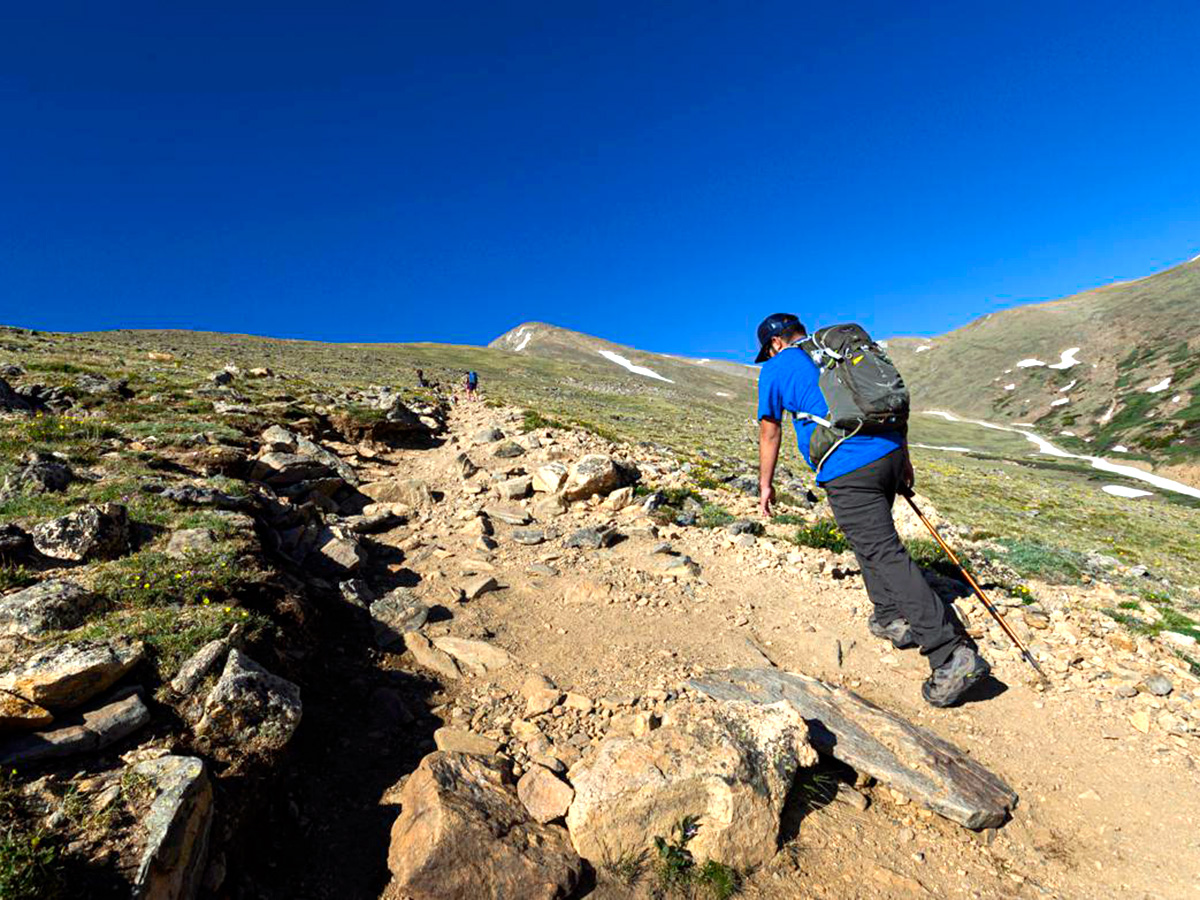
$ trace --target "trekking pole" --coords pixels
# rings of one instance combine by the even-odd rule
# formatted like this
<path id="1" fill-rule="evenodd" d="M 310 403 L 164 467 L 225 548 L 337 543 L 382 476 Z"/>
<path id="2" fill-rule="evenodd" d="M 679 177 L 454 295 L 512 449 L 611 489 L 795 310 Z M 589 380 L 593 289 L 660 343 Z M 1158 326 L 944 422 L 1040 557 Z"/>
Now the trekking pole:
<path id="1" fill-rule="evenodd" d="M 984 593 L 982 589 L 954 552 L 942 538 L 933 525 L 916 505 L 911 495 L 906 493 L 904 497 L 914 512 L 919 518 L 951 561 L 959 568 L 966 580 L 986 609 L 1020 651 L 1023 657 L 1034 669 L 1045 683 L 1050 683 L 1048 678 L 1029 650 L 1009 625 L 1004 618 Z"/>

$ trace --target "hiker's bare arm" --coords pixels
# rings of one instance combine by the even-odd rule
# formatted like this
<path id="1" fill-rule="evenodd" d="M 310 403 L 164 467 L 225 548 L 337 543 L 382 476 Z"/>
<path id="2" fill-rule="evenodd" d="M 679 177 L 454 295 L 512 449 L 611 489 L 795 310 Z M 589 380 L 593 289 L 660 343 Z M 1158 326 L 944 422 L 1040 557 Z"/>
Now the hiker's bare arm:
<path id="1" fill-rule="evenodd" d="M 760 512 L 765 517 L 771 517 L 774 498 L 773 478 L 777 462 L 781 439 L 781 423 L 763 417 L 760 421 L 760 445 L 759 449 L 760 465 Z"/>

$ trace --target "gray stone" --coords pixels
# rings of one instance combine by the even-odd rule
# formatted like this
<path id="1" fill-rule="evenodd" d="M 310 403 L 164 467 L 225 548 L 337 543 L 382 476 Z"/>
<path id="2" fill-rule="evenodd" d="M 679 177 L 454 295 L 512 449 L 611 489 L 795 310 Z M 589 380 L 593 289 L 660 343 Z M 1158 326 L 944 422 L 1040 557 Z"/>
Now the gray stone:
<path id="1" fill-rule="evenodd" d="M 165 552 L 169 556 L 175 558 L 183 558 L 191 554 L 201 554 L 211 552 L 217 544 L 217 540 L 213 532 L 207 528 L 192 528 L 174 532 L 170 538 Z"/>
<path id="2" fill-rule="evenodd" d="M 515 500 L 523 498 L 530 494 L 532 486 L 532 478 L 528 476 L 520 476 L 502 481 L 497 484 L 497 489 L 502 499 L 509 500 Z"/>
<path id="3" fill-rule="evenodd" d="M 210 833 L 214 816 L 213 790 L 202 760 L 198 758 L 169 755 L 136 763 L 131 770 L 135 775 L 148 781 L 155 795 L 148 812 L 140 825 L 145 833 L 145 844 L 134 881 L 134 897 L 140 900 L 191 900 L 198 895 L 206 866 Z"/>
<path id="4" fill-rule="evenodd" d="M 764 527 L 762 523 L 754 520 L 738 520 L 728 525 L 726 529 L 729 534 L 733 536 L 745 535 L 760 536 L 764 533 Z"/>
<path id="5" fill-rule="evenodd" d="M 99 708 L 76 715 L 54 729 L 17 737 L 0 744 L 0 765 L 19 765 L 72 756 L 102 749 L 130 735 L 148 723 L 151 715 L 137 692 Z"/>
<path id="6" fill-rule="evenodd" d="M 426 622 L 430 611 L 428 606 L 415 597 L 410 589 L 401 587 L 393 590 L 370 605 L 370 614 L 374 622 L 375 636 L 378 645 L 385 648 L 394 646 L 402 642 L 407 633 L 419 630 Z"/>
<path id="7" fill-rule="evenodd" d="M 970 828 L 997 827 L 1015 806 L 1018 797 L 1005 782 L 943 739 L 847 691 L 806 676 L 769 669 L 734 669 L 691 680 L 688 686 L 721 702 L 772 704 L 787 703 L 811 724 L 812 745 L 949 819 Z"/>
<path id="8" fill-rule="evenodd" d="M 209 642 L 194 653 L 181 667 L 170 683 L 170 687 L 177 693 L 183 695 L 191 694 L 209 672 L 220 663 L 232 644 L 232 637 L 226 637 Z"/>
<path id="9" fill-rule="evenodd" d="M 515 458 L 524 455 L 526 451 L 522 446 L 514 441 L 506 440 L 497 445 L 493 450 L 492 455 L 497 458 Z"/>
<path id="10" fill-rule="evenodd" d="M 34 636 L 53 630 L 63 630 L 73 628 L 81 624 L 88 612 L 98 605 L 99 600 L 93 593 L 72 582 L 60 580 L 48 580 L 0 598 L 0 633 Z"/>
<path id="11" fill-rule="evenodd" d="M 0 497 L 14 496 L 20 494 L 39 494 L 64 491 L 76 477 L 68 463 L 49 453 L 35 452 L 27 455 L 23 464 L 6 476 L 3 486 L 0 490 Z"/>
<path id="12" fill-rule="evenodd" d="M 611 457 L 601 454 L 589 454 L 581 459 L 571 467 L 564 489 L 565 497 L 571 501 L 582 500 L 597 494 L 607 494 L 626 483 L 622 476 L 622 471 Z"/>
<path id="13" fill-rule="evenodd" d="M 472 443 L 477 444 L 488 444 L 497 442 L 503 440 L 505 436 L 504 432 L 500 429 L 494 426 L 490 426 L 481 429 L 472 436 Z"/>
<path id="14" fill-rule="evenodd" d="M 245 511 L 253 508 L 253 501 L 245 497 L 237 497 L 212 488 L 189 485 L 182 485 L 167 488 L 161 492 L 161 497 L 186 506 L 207 507 L 230 511 Z"/>
<path id="15" fill-rule="evenodd" d="M 455 458 L 453 462 L 453 467 L 460 477 L 465 480 L 471 478 L 479 471 L 479 467 L 472 461 L 466 453 L 459 453 Z"/>
<path id="16" fill-rule="evenodd" d="M 26 558 L 32 553 L 32 542 L 28 533 L 13 523 L 0 524 L 0 560 L 15 562 Z"/>
<path id="17" fill-rule="evenodd" d="M 343 580 L 339 584 L 339 591 L 343 600 L 362 609 L 368 609 L 377 598 L 374 592 L 366 582 L 359 578 Z"/>
<path id="18" fill-rule="evenodd" d="M 571 548 L 588 549 L 598 549 L 611 545 L 617 539 L 617 533 L 611 529 L 595 527 L 588 527 L 575 531 L 564 540 L 564 546 Z"/>
<path id="19" fill-rule="evenodd" d="M 529 524 L 531 520 L 529 513 L 519 507 L 489 505 L 483 509 L 484 514 L 491 518 L 508 524 L 517 526 Z"/>
<path id="20" fill-rule="evenodd" d="M 1147 677 L 1143 680 L 1142 684 L 1146 691 L 1151 694 L 1157 696 L 1167 696 L 1173 691 L 1173 683 L 1167 678 L 1159 674 L 1154 674 Z"/>
<path id="21" fill-rule="evenodd" d="M 353 534 L 335 526 L 322 529 L 318 534 L 313 556 L 309 558 L 325 570 L 334 572 L 340 576 L 356 572 L 366 558 L 366 554 Z"/>
<path id="22" fill-rule="evenodd" d="M 244 752 L 280 750 L 287 744 L 303 716 L 299 687 L 293 683 L 273 674 L 236 649 L 231 649 L 222 675 L 205 701 L 203 717 L 196 727 L 196 732 L 216 745 L 236 748 Z"/>
<path id="23" fill-rule="evenodd" d="M 434 502 L 434 496 L 427 482 L 421 479 L 411 478 L 407 479 L 390 479 L 363 485 L 360 489 L 362 493 L 378 502 L 389 503 L 400 503 L 410 507 L 431 506 Z"/>
<path id="24" fill-rule="evenodd" d="M 129 523 L 126 508 L 118 503 L 107 503 L 102 506 L 88 505 L 67 515 L 36 526 L 31 531 L 34 546 L 44 555 L 55 559 L 75 562 L 117 558 L 129 551 Z"/>
<path id="25" fill-rule="evenodd" d="M 525 545 L 538 545 L 545 541 L 545 533 L 539 529 L 514 529 L 509 536 L 514 542 Z"/>

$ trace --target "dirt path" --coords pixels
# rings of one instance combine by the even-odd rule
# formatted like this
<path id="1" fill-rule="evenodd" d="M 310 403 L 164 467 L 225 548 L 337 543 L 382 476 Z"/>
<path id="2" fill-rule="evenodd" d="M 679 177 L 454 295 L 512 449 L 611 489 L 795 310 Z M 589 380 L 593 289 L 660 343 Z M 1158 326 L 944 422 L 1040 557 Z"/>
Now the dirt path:
<path id="1" fill-rule="evenodd" d="M 484 424 L 515 431 L 510 413 L 473 404 L 455 411 L 451 440 L 436 450 L 396 451 L 375 467 L 374 476 L 423 478 L 441 499 L 379 542 L 403 550 L 403 568 L 414 577 L 417 595 L 451 613 L 427 632 L 484 639 L 509 651 L 520 663 L 488 677 L 465 677 L 436 694 L 421 675 L 386 672 L 408 658 L 372 656 L 348 665 L 347 689 L 347 722 L 308 733 L 308 740 L 327 743 L 331 780 L 305 790 L 314 809 L 340 790 L 361 813 L 349 822 L 312 823 L 305 840 L 314 848 L 338 831 L 326 853 L 342 844 L 364 872 L 342 896 L 373 896 L 383 874 L 383 855 L 373 864 L 362 854 L 386 854 L 386 827 L 395 807 L 378 807 L 381 789 L 410 770 L 428 747 L 429 719 L 408 730 L 378 724 L 378 686 L 398 678 L 403 699 L 448 717 L 455 703 L 495 691 L 515 692 L 529 671 L 543 672 L 564 688 L 595 699 L 659 697 L 676 690 L 688 676 L 716 668 L 762 664 L 764 652 L 777 666 L 833 680 L 953 741 L 1005 778 L 1022 797 L 1013 820 L 999 831 L 973 834 L 875 787 L 865 812 L 840 803 L 816 804 L 776 859 L 747 882 L 745 897 L 950 897 L 1179 898 L 1200 895 L 1200 793 L 1197 789 L 1196 738 L 1135 729 L 1127 710 L 1093 687 L 1108 665 L 1087 635 L 1061 649 L 1066 661 L 1048 692 L 1034 689 L 1021 662 L 1004 646 L 984 644 L 999 682 L 987 698 L 950 710 L 929 709 L 918 692 L 927 669 L 915 651 L 900 653 L 868 635 L 868 603 L 859 578 L 834 571 L 817 550 L 790 564 L 764 540 L 739 548 L 722 529 L 664 528 L 657 537 L 634 534 L 611 548 L 589 551 L 563 548 L 560 537 L 588 524 L 630 524 L 636 513 L 580 503 L 544 526 L 549 540 L 535 547 L 513 542 L 507 525 L 495 521 L 497 546 L 487 565 L 504 588 L 467 603 L 456 602 L 465 570 L 478 570 L 477 538 L 464 527 L 480 504 L 500 502 L 492 494 L 468 495 L 452 461 L 464 449 L 487 471 L 477 482 L 520 468 L 531 471 L 552 455 L 577 458 L 598 440 L 589 435 L 557 432 L 553 448 L 534 449 L 518 459 L 497 459 L 468 440 Z M 701 565 L 696 579 L 663 577 L 652 549 L 663 540 Z M 736 516 L 751 516 L 752 501 L 731 496 L 727 505 Z M 1175 673 L 1176 697 L 1193 695 L 1198 685 Z M 298 890 L 293 896 L 336 896 L 326 890 Z M 372 829 L 359 842 L 346 825 Z M 395 566 L 372 573 L 377 580 L 395 576 Z M 326 699 L 332 711 L 345 701 L 335 693 Z M 656 481 L 652 459 L 644 480 Z"/>

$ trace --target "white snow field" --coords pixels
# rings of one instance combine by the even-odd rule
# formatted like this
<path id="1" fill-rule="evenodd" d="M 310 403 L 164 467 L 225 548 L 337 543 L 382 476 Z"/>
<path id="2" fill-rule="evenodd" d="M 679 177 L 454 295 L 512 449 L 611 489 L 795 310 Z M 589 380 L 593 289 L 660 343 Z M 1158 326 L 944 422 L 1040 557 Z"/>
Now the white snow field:
<path id="1" fill-rule="evenodd" d="M 1152 492 L 1126 486 L 1118 485 L 1105 485 L 1101 490 L 1112 495 L 1127 498 L 1136 498 L 1148 496 L 1153 496 Z"/>
<path id="2" fill-rule="evenodd" d="M 919 353 L 927 351 L 931 349 L 931 345 L 923 345 L 916 348 L 914 352 Z"/>
<path id="3" fill-rule="evenodd" d="M 666 378 L 649 368 L 637 365 L 621 355 L 611 351 L 605 350 L 597 351 L 601 356 L 633 373 L 665 382 L 674 384 L 673 380 Z"/>
<path id="4" fill-rule="evenodd" d="M 1146 389 L 1146 393 L 1158 393 L 1167 390 L 1171 383 L 1171 377 L 1168 377 Z"/>
<path id="5" fill-rule="evenodd" d="M 1035 433 L 1018 428 L 972 419 L 964 419 L 946 411 L 928 410 L 924 414 L 939 416 L 949 421 L 973 424 L 986 428 L 1020 434 L 1038 447 L 1038 451 L 1049 456 L 1087 461 L 1094 469 L 1107 472 L 1150 484 L 1161 489 L 1171 491 L 1200 499 L 1200 489 L 1127 465 L 1116 464 L 1102 458 L 1070 453 L 1059 448 Z"/>
<path id="6" fill-rule="evenodd" d="M 1027 358 L 1020 361 L 1016 364 L 1016 368 L 1022 368 L 1043 367 L 1047 365 L 1044 362 L 1035 358 Z"/>
<path id="7" fill-rule="evenodd" d="M 1048 366 L 1050 369 L 1063 370 L 1070 368 L 1080 362 L 1075 357 L 1081 348 L 1077 347 L 1073 347 L 1063 351 L 1061 353 L 1059 362 Z"/>

